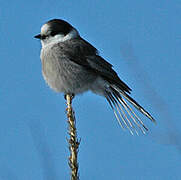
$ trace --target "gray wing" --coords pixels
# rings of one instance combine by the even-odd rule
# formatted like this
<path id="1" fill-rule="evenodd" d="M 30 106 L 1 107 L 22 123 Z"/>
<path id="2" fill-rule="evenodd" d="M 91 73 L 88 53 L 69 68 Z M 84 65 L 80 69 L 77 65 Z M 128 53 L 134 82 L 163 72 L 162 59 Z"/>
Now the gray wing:
<path id="1" fill-rule="evenodd" d="M 82 39 L 72 39 L 66 41 L 62 43 L 62 42 L 57 46 L 52 47 L 56 53 L 60 55 L 61 57 L 64 56 L 68 57 L 67 59 L 72 61 L 77 64 L 84 67 L 87 70 L 97 74 L 110 83 L 115 85 L 125 92 L 130 93 L 131 89 L 119 78 L 116 72 L 112 69 L 112 65 L 105 60 L 100 56 L 99 57 L 97 49 L 86 41 Z"/>

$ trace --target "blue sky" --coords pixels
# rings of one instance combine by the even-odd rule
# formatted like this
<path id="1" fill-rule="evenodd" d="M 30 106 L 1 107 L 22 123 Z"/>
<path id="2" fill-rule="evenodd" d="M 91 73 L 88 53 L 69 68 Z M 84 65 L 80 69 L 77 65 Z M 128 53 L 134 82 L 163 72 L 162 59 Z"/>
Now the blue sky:
<path id="1" fill-rule="evenodd" d="M 180 22 L 181 14 L 181 1 L 157 0 L 143 1 L 118 0 L 106 1 L 64 1 L 60 0 L 50 1 L 1 1 L 0 14 L 1 67 L 0 76 L 1 87 L 0 92 L 0 112 L 1 116 L 0 137 L 0 180 L 48 180 L 69 179 L 69 171 L 67 159 L 69 153 L 66 139 L 67 135 L 67 124 L 65 111 L 66 105 L 62 94 L 57 94 L 50 90 L 43 80 L 41 73 L 41 65 L 39 56 L 41 44 L 33 36 L 40 32 L 40 28 L 43 23 L 53 18 L 61 18 L 68 21 L 79 30 L 81 36 L 93 44 L 104 58 L 113 64 L 120 77 L 133 89 L 132 96 L 152 114 L 158 122 L 156 126 L 147 119 L 141 116 L 149 128 L 149 135 L 131 136 L 128 131 L 123 131 L 116 121 L 113 113 L 104 98 L 88 92 L 75 98 L 73 104 L 77 120 L 78 135 L 81 139 L 81 143 L 79 153 L 80 179 L 94 180 L 101 179 L 108 180 L 112 179 L 127 180 L 171 180 L 169 179 L 180 180 L 181 176 L 180 170 L 181 166 L 181 123 L 180 119 L 181 79 L 180 71 L 181 67 L 181 26 Z"/>

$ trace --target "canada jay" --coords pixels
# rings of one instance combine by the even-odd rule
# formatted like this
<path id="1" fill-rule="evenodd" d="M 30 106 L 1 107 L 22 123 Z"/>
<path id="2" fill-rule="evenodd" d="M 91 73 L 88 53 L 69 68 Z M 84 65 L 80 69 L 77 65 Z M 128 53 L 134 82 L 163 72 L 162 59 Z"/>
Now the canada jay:
<path id="1" fill-rule="evenodd" d="M 144 133 L 148 130 L 141 120 L 132 109 L 130 105 L 132 105 L 143 114 L 148 117 L 151 121 L 155 122 L 154 118 L 141 106 L 132 98 L 127 94 L 130 94 L 131 90 L 118 76 L 116 72 L 112 69 L 112 65 L 103 59 L 99 54 L 96 48 L 82 38 L 81 37 L 76 29 L 66 21 L 59 19 L 53 19 L 44 24 L 41 28 L 41 33 L 34 37 L 41 40 L 42 47 L 41 52 L 42 71 L 44 79 L 51 88 L 57 92 L 63 92 L 66 96 L 66 94 L 70 94 L 74 95 L 86 92 L 86 91 L 91 90 L 92 92 L 105 97 L 113 110 L 116 117 L 119 123 L 123 128 L 127 127 L 133 135 L 133 129 L 137 134 L 137 127 Z"/>

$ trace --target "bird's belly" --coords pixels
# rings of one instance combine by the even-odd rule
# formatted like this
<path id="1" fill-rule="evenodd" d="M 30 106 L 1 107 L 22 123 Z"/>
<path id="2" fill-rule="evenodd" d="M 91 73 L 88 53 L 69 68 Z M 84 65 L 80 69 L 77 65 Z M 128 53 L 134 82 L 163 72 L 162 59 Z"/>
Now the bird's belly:
<path id="1" fill-rule="evenodd" d="M 42 61 L 42 70 L 43 76 L 45 80 L 50 87 L 57 92 L 70 93 L 77 94 L 82 93 L 89 90 L 91 86 L 91 84 L 95 81 L 96 77 L 94 74 L 89 72 L 83 68 L 83 67 L 72 62 L 71 61 L 67 62 L 66 61 L 58 62 L 55 60 L 51 60 L 46 59 L 45 61 Z"/>

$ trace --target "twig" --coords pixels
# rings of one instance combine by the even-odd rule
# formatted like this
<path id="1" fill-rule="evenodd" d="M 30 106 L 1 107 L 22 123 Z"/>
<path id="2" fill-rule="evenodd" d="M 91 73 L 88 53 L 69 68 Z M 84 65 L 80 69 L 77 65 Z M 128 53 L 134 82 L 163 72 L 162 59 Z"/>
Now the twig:
<path id="1" fill-rule="evenodd" d="M 68 163 L 71 170 L 71 180 L 79 180 L 78 167 L 77 157 L 78 155 L 78 150 L 80 142 L 77 138 L 76 125 L 75 115 L 72 107 L 72 103 L 73 95 L 67 94 L 65 95 L 67 102 L 67 109 L 68 126 L 68 132 L 69 136 L 70 136 L 68 140 L 69 146 L 69 148 L 70 154 Z"/>

